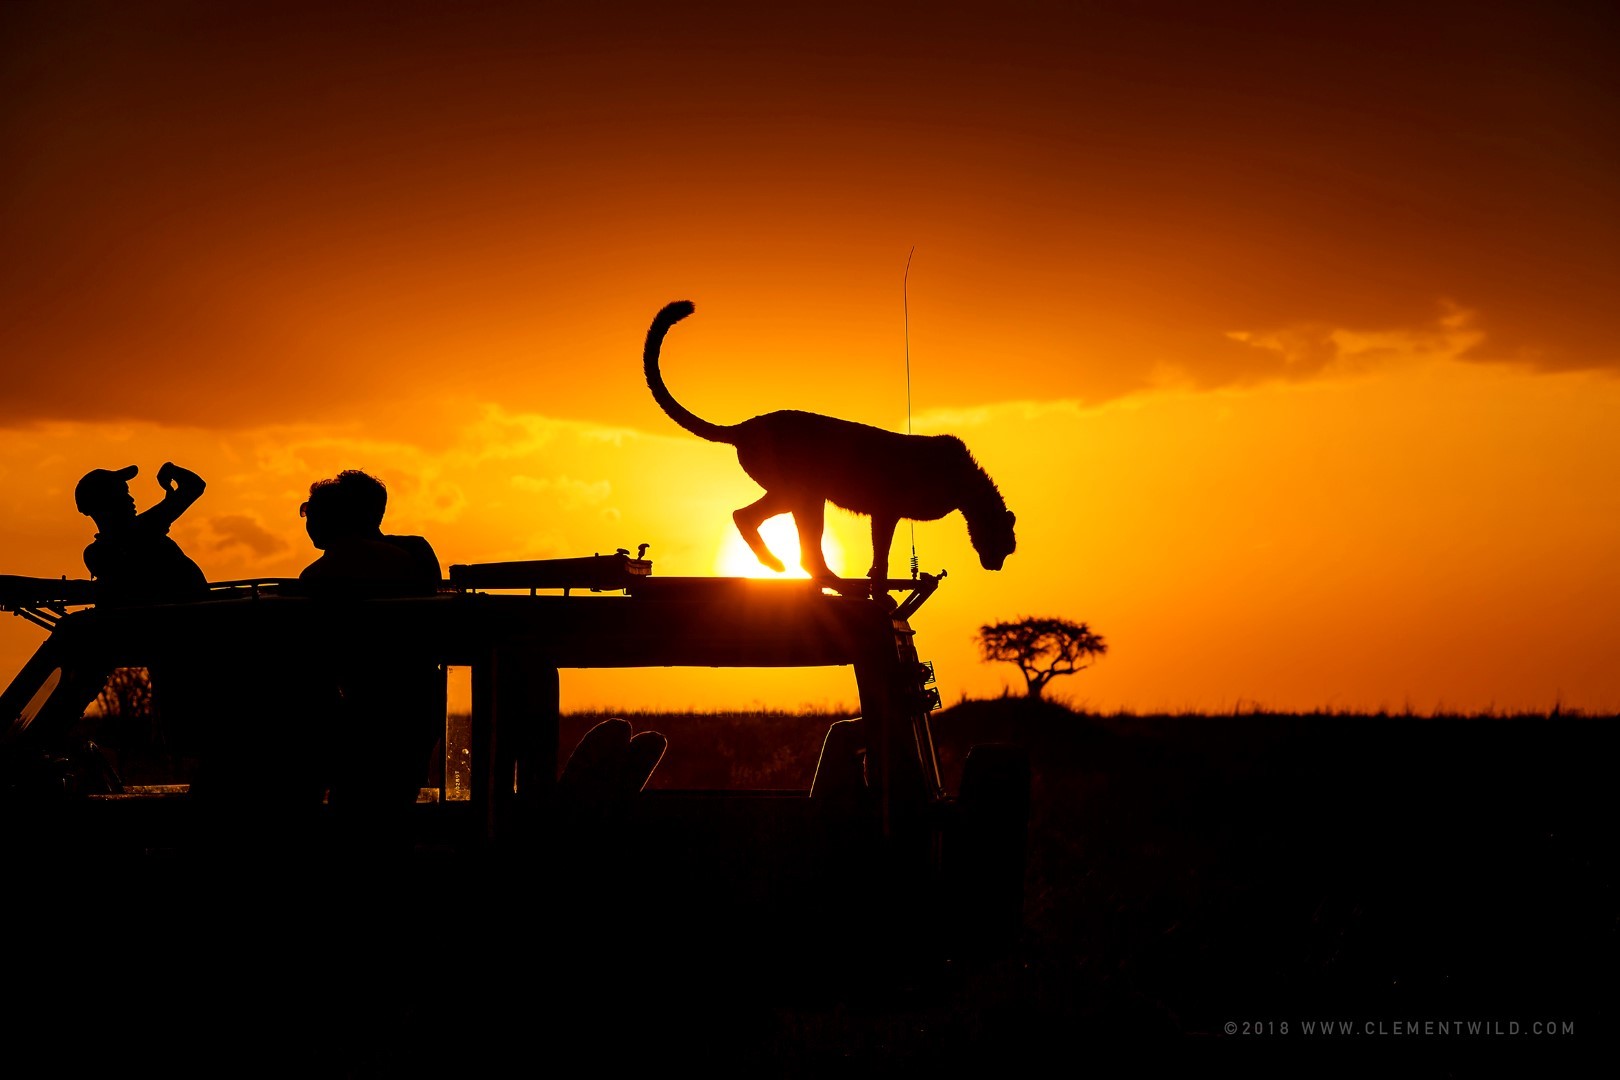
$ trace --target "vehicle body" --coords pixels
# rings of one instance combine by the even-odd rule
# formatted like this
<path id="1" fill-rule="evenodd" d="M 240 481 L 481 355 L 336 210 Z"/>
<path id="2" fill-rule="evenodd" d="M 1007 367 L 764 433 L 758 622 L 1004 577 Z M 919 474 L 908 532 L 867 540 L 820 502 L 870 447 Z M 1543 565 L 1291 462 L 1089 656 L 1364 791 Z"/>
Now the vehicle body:
<path id="1" fill-rule="evenodd" d="M 293 766 L 304 748 L 321 744 L 328 711 L 309 695 L 324 682 L 306 677 L 357 647 L 471 670 L 470 770 L 465 791 L 424 790 L 412 827 L 411 857 L 423 873 L 456 876 L 499 866 L 505 892 L 538 874 L 570 885 L 544 890 L 551 899 L 571 899 L 574 915 L 652 902 L 743 937 L 765 928 L 824 926 L 820 941 L 864 930 L 898 940 L 900 924 L 929 940 L 946 925 L 977 930 L 975 938 L 1004 939 L 1019 920 L 1029 769 L 1014 753 L 987 747 L 970 754 L 961 794 L 943 791 L 930 724 L 932 671 L 918 660 L 910 618 L 940 583 L 932 576 L 837 594 L 809 581 L 651 577 L 650 564 L 622 553 L 585 559 L 457 566 L 434 595 L 312 595 L 289 581 L 221 583 L 205 601 L 113 609 L 86 606 L 88 583 L 3 579 L 4 604 L 48 628 L 48 637 L 0 697 L 0 824 L 10 858 L 120 865 L 198 859 L 198 807 L 186 784 L 124 785 L 74 731 L 112 670 L 161 670 L 171 685 L 195 675 L 216 698 L 207 723 L 257 726 L 259 751 L 241 765 L 239 794 L 279 812 L 277 760 Z M 859 699 L 864 768 L 854 791 L 641 791 L 605 813 L 581 814 L 558 786 L 567 747 L 559 746 L 559 668 L 717 667 L 721 668 L 844 667 L 851 671 Z M 323 809 L 315 806 L 299 842 L 319 843 Z"/>

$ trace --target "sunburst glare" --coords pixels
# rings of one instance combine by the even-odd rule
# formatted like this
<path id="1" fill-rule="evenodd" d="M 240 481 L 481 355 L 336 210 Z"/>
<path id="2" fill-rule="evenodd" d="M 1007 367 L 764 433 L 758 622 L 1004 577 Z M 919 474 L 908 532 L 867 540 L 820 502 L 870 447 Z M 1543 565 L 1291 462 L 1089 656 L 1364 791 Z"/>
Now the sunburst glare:
<path id="1" fill-rule="evenodd" d="M 760 532 L 768 548 L 788 567 L 781 575 L 761 564 L 744 540 L 734 529 L 727 532 L 714 563 L 715 573 L 721 576 L 774 578 L 779 577 L 806 578 L 810 576 L 799 566 L 799 549 L 797 532 L 791 515 L 785 514 L 767 520 L 761 527 Z M 830 529 L 823 535 L 822 548 L 830 568 L 836 573 L 849 573 L 843 566 L 844 554 L 841 545 Z"/>

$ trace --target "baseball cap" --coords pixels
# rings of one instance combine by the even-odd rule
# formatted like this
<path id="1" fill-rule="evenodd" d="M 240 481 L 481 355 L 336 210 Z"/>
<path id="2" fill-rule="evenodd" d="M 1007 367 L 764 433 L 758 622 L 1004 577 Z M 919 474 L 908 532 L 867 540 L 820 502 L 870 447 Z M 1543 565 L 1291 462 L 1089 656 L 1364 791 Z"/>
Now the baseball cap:
<path id="1" fill-rule="evenodd" d="M 109 495 L 123 494 L 124 485 L 138 473 L 138 466 L 132 465 L 117 470 L 95 469 L 82 476 L 75 489 L 75 505 L 81 513 L 88 514 Z"/>

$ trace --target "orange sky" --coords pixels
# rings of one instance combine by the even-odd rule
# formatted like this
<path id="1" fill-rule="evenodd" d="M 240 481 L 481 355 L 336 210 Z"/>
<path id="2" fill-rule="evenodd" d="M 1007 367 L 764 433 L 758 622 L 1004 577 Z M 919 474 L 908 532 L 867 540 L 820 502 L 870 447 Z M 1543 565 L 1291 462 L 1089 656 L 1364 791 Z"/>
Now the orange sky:
<path id="1" fill-rule="evenodd" d="M 93 525 L 72 510 L 72 485 L 87 468 L 139 463 L 142 506 L 163 459 L 196 468 L 210 487 L 174 533 L 213 579 L 294 574 L 313 557 L 295 512 L 309 481 L 350 466 L 374 471 L 391 487 L 390 528 L 428 534 L 446 563 L 587 553 L 650 542 L 657 574 L 713 574 L 733 541 L 729 512 L 759 494 L 727 450 L 687 436 L 656 408 L 640 379 L 639 342 L 662 303 L 689 297 L 699 311 L 670 334 L 664 373 L 681 402 L 719 423 L 790 406 L 903 429 L 907 417 L 900 273 L 914 244 L 909 300 L 915 429 L 962 435 L 1020 516 L 1020 549 L 998 575 L 978 569 L 959 517 L 917 527 L 922 565 L 951 575 L 915 622 L 948 700 L 1022 684 L 1013 668 L 979 664 L 970 637 L 979 623 L 1035 613 L 1089 620 L 1114 651 L 1053 691 L 1095 708 L 1620 708 L 1620 484 L 1620 348 L 1620 18 L 1607 6 L 1468 5 L 1134 4 L 990 5 L 831 5 L 769 13 L 741 4 L 555 9 L 529 4 L 9 4 L 0 6 L 0 484 L 0 572 L 79 576 Z M 584 682 L 576 703 L 640 707 L 683 693 L 706 705 L 737 690 L 711 684 L 629 690 Z M 865 567 L 863 522 L 833 514 L 831 530 L 853 573 Z M 40 631 L 0 619 L 0 667 L 11 671 Z M 789 708 L 838 696 L 836 682 L 808 680 L 768 691 Z"/>

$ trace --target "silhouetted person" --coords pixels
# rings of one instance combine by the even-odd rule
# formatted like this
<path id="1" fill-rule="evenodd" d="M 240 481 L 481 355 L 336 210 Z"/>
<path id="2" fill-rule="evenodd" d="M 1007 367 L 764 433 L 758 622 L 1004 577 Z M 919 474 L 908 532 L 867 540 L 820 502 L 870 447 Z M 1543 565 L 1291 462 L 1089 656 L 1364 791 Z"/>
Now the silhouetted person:
<path id="1" fill-rule="evenodd" d="M 166 461 L 158 470 L 156 480 L 164 492 L 162 500 L 138 514 L 127 482 L 139 473 L 136 464 L 115 470 L 93 469 L 79 480 L 74 491 L 77 510 L 93 519 L 99 531 L 83 552 L 84 562 L 94 580 L 97 607 L 122 607 L 141 604 L 183 602 L 207 597 L 208 585 L 205 574 L 168 534 L 173 523 L 204 493 L 205 483 L 197 474 Z M 201 666 L 176 658 L 149 666 L 153 697 L 161 715 L 166 738 L 183 751 L 195 748 L 204 735 L 204 716 L 214 692 Z M 97 694 L 111 671 L 105 669 L 88 674 L 84 688 L 87 700 Z"/>
<path id="2" fill-rule="evenodd" d="M 395 845 L 406 838 L 409 814 L 426 776 L 429 757 L 444 732 L 444 672 L 429 655 L 417 655 L 396 643 L 361 637 L 349 641 L 341 654 L 333 657 L 340 700 L 331 740 L 330 803 L 344 831 L 365 845 Z M 316 596 L 434 593 L 440 580 L 440 563 L 430 544 L 421 536 L 386 536 L 380 531 L 387 500 L 385 485 L 362 471 L 348 470 L 311 485 L 309 500 L 300 508 L 312 543 L 324 552 L 299 575 Z"/>
<path id="3" fill-rule="evenodd" d="M 135 464 L 118 470 L 94 469 L 81 478 L 75 489 L 76 507 L 95 521 L 99 532 L 84 552 L 84 563 L 96 582 L 96 603 L 110 606 L 195 599 L 207 595 L 207 577 L 168 534 L 170 527 L 202 494 L 206 485 L 199 475 L 166 461 L 158 471 L 156 480 L 166 493 L 159 503 L 138 514 L 127 482 L 139 472 Z"/>
<path id="4" fill-rule="evenodd" d="M 311 542 L 325 553 L 304 569 L 299 578 L 308 582 L 347 585 L 419 586 L 431 592 L 441 579 L 441 564 L 427 539 L 413 535 L 386 535 L 380 530 L 388 499 L 383 483 L 359 470 L 345 470 L 336 477 L 311 484 L 309 500 L 300 508 Z"/>

